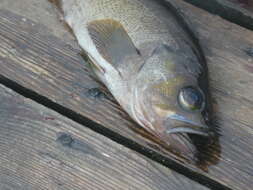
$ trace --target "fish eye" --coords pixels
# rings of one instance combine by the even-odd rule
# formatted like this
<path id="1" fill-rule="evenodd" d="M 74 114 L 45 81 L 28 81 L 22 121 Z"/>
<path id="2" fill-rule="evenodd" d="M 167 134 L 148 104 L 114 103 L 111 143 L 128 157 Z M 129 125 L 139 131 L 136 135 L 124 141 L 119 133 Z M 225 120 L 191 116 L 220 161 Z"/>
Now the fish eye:
<path id="1" fill-rule="evenodd" d="M 204 100 L 202 92 L 196 88 L 191 86 L 189 86 L 181 89 L 179 93 L 178 98 L 179 103 L 183 109 L 190 111 L 200 110 L 203 106 L 204 102 Z"/>

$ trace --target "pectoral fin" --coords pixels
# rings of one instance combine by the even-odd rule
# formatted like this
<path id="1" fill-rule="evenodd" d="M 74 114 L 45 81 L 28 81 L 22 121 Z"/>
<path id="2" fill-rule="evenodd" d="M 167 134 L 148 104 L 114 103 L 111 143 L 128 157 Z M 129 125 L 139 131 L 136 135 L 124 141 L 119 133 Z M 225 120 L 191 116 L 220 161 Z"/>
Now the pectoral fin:
<path id="1" fill-rule="evenodd" d="M 132 41 L 127 32 L 122 25 L 118 22 L 114 20 L 110 19 L 106 19 L 102 20 L 99 20 L 93 21 L 88 24 L 88 31 L 97 49 L 102 56 L 107 62 L 111 64 L 117 69 L 117 68 L 122 62 L 126 56 L 133 55 L 138 55 L 139 53 Z"/>

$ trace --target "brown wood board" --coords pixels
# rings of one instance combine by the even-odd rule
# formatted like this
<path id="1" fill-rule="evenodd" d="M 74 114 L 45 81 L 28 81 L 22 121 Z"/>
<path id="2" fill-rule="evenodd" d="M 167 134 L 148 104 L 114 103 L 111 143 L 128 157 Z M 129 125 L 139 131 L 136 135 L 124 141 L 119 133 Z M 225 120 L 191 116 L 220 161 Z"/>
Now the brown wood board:
<path id="1" fill-rule="evenodd" d="M 0 150 L 1 154 L 0 159 L 0 189 L 24 190 L 45 189 L 100 190 L 138 189 L 153 190 L 183 190 L 188 188 L 199 190 L 207 190 L 207 188 L 133 151 L 114 142 L 103 136 L 96 133 L 84 126 L 80 125 L 61 115 L 43 106 L 36 103 L 30 99 L 24 97 L 5 87 L 0 84 Z"/>
<path id="2" fill-rule="evenodd" d="M 252 82 L 252 66 L 251 49 L 253 46 L 253 34 L 249 31 L 196 8 L 181 1 L 177 1 L 179 6 L 199 38 L 207 59 L 210 72 L 211 88 L 220 119 L 222 134 L 220 138 L 221 154 L 218 150 L 215 155 L 219 160 L 216 164 L 209 167 L 209 173 L 204 172 L 189 164 L 183 164 L 188 168 L 234 189 L 249 189 L 252 182 L 252 147 L 252 105 L 251 100 L 253 95 L 251 86 Z M 19 18 L 10 14 L 5 11 L 1 11 L 0 32 L 1 36 L 0 59 L 0 64 L 1 74 L 72 110 L 99 123 L 108 128 L 138 143 L 151 148 L 150 141 L 133 132 L 130 128 L 134 128 L 136 126 L 118 106 L 114 102 L 107 99 L 95 99 L 87 95 L 88 89 L 98 85 L 89 77 L 89 72 L 78 54 L 79 50 L 74 49 L 48 34 L 43 26 L 39 26 L 27 20 L 26 23 Z M 173 154 L 166 155 L 174 159 Z"/>
<path id="3" fill-rule="evenodd" d="M 183 0 L 185 1 L 199 7 L 204 9 L 213 14 L 219 15 L 220 16 L 225 19 L 226 19 L 231 22 L 235 23 L 246 28 L 253 30 L 253 1 L 251 0 L 204 0 L 206 1 L 200 0 Z M 239 3 L 239 2 L 241 2 L 241 7 Z"/>

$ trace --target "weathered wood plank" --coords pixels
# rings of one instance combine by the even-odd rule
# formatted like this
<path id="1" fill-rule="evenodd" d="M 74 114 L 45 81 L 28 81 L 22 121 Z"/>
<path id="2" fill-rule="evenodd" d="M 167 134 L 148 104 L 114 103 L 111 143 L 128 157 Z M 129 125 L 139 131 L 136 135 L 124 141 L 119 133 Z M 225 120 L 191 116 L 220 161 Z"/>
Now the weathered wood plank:
<path id="1" fill-rule="evenodd" d="M 204 9 L 211 13 L 218 15 L 229 21 L 240 25 L 249 29 L 253 30 L 253 11 L 252 13 L 253 7 L 253 1 L 249 0 L 250 5 L 248 6 L 251 6 L 250 9 L 246 9 L 239 5 L 235 4 L 236 0 L 204 0 L 206 1 L 200 0 L 183 0 L 185 1 L 199 7 Z"/>
<path id="2" fill-rule="evenodd" d="M 218 112 L 221 119 L 221 125 L 222 135 L 220 139 L 221 153 L 217 150 L 215 155 L 219 161 L 216 164 L 209 167 L 209 173 L 203 172 L 191 165 L 185 163 L 185 166 L 199 173 L 234 189 L 250 189 L 252 184 L 253 169 L 252 165 L 253 143 L 252 139 L 253 109 L 251 100 L 253 96 L 251 85 L 253 81 L 252 74 L 252 64 L 251 49 L 253 46 L 253 34 L 249 31 L 223 20 L 216 16 L 213 16 L 199 9 L 180 1 L 176 1 L 178 6 L 181 8 L 186 18 L 191 21 L 191 26 L 196 32 L 206 55 L 210 72 L 211 84 L 211 90 L 217 103 Z M 124 136 L 145 146 L 150 147 L 151 142 L 128 129 L 136 127 L 121 110 L 120 108 L 108 99 L 95 99 L 88 96 L 88 89 L 97 85 L 89 76 L 89 72 L 78 55 L 79 50 L 75 50 L 56 39 L 45 34 L 45 29 L 28 21 L 24 22 L 18 18 L 5 12 L 1 14 L 0 27 L 0 33 L 3 39 L 0 43 L 0 67 L 2 75 L 8 77 L 22 85 L 32 89 L 56 102 L 81 114 Z M 174 156 L 169 154 L 170 159 Z"/>
<path id="3" fill-rule="evenodd" d="M 70 120 L 53 111 L 17 94 L 11 90 L 0 85 L 0 150 L 1 154 L 0 159 L 0 189 L 23 190 L 47 189 L 72 190 L 97 190 L 101 189 L 106 190 L 132 189 L 159 190 L 182 190 L 186 189 L 207 190 L 207 188 L 165 167 L 145 158 L 137 153 L 114 142 L 105 137 L 94 132 L 89 129 Z"/>
<path id="4" fill-rule="evenodd" d="M 235 189 L 251 189 L 253 184 L 253 142 L 252 138 L 253 132 L 253 79 L 253 56 L 252 52 L 253 48 L 253 32 L 237 25 L 226 21 L 217 16 L 211 15 L 200 9 L 189 5 L 186 3 L 180 3 L 176 0 L 171 0 L 179 9 L 188 24 L 197 37 L 206 57 L 209 69 L 209 74 L 211 85 L 211 90 L 220 121 L 221 132 L 220 143 L 220 151 L 219 160 L 216 165 L 210 167 L 208 175 L 216 178 Z"/>
<path id="5" fill-rule="evenodd" d="M 64 25 L 62 25 L 60 18 L 59 20 L 59 15 L 55 14 L 56 10 L 52 8 L 52 5 L 46 0 L 41 1 L 33 0 L 24 0 L 20 1 L 12 0 L 1 0 L 0 3 L 0 9 L 5 9 L 10 11 L 16 14 L 20 15 L 24 17 L 23 20 L 27 18 L 31 18 L 32 20 L 41 24 L 46 25 L 48 30 L 47 33 L 53 34 L 53 35 L 63 39 L 65 43 L 69 43 L 73 46 L 77 46 L 77 43 L 73 43 L 75 42 L 75 38 L 71 35 L 69 35 L 69 31 L 65 30 Z"/>

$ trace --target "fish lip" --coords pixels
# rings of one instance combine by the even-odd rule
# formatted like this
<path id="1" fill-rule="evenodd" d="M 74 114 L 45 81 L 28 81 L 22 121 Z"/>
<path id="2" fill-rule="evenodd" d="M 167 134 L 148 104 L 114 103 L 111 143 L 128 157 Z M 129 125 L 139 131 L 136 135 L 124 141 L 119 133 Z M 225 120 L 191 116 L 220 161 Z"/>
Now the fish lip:
<path id="1" fill-rule="evenodd" d="M 169 134 L 178 133 L 182 133 L 195 134 L 208 137 L 209 135 L 210 137 L 209 128 L 206 124 L 196 123 L 193 121 L 188 119 L 183 116 L 176 114 L 172 115 L 170 115 L 170 119 L 178 121 L 183 122 L 182 126 L 176 126 L 167 130 L 166 132 Z"/>
<path id="2" fill-rule="evenodd" d="M 182 133 L 195 134 L 208 137 L 209 135 L 209 134 L 208 130 L 202 127 L 200 127 L 194 126 L 194 128 L 185 126 L 186 127 L 177 127 L 167 130 L 166 133 L 171 134 L 178 133 Z"/>

